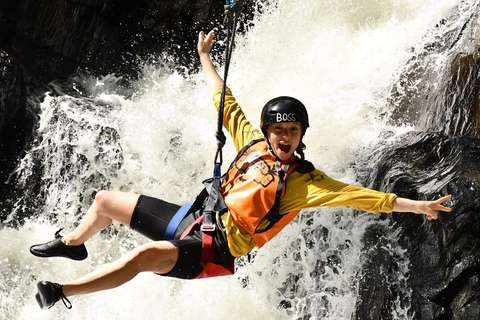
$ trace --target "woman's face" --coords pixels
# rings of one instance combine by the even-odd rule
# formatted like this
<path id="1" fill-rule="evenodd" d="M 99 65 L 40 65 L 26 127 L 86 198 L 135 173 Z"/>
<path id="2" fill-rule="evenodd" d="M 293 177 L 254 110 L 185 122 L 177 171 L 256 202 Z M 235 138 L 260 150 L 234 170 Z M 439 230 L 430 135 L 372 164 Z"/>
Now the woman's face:
<path id="1" fill-rule="evenodd" d="M 302 127 L 300 122 L 285 122 L 281 123 L 276 123 L 268 125 L 267 130 L 267 137 L 276 156 L 282 161 L 290 159 L 299 145 L 302 134 Z"/>

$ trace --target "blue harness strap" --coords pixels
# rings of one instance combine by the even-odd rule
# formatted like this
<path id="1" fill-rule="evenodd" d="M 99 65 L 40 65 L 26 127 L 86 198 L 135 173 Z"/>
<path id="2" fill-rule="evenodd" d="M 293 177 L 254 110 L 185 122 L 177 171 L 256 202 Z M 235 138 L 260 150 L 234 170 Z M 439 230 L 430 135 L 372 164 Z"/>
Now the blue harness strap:
<path id="1" fill-rule="evenodd" d="M 180 208 L 174 216 L 167 227 L 167 228 L 164 235 L 164 240 L 172 240 L 174 237 L 175 231 L 177 230 L 178 226 L 183 219 L 189 211 L 189 210 L 194 202 L 195 201 L 191 201 Z"/>

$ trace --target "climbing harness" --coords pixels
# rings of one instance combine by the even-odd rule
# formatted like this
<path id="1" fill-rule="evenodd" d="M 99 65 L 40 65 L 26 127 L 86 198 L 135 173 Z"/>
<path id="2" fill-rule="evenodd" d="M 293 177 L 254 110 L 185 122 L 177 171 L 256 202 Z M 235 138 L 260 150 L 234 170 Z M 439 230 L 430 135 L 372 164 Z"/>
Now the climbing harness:
<path id="1" fill-rule="evenodd" d="M 182 206 L 176 213 L 168 225 L 164 235 L 164 240 L 170 240 L 174 239 L 174 235 L 180 223 L 183 219 L 188 213 L 194 202 L 192 201 Z"/>

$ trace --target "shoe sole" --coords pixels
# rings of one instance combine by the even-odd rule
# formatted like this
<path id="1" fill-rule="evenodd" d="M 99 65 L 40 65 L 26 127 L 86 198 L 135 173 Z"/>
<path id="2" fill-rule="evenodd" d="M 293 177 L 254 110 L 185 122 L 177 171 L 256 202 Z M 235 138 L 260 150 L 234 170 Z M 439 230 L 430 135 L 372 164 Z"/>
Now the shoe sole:
<path id="1" fill-rule="evenodd" d="M 77 261 L 85 260 L 88 256 L 88 252 L 84 257 L 76 257 L 68 256 L 60 254 L 47 254 L 40 252 L 35 251 L 30 248 L 30 253 L 35 256 L 43 258 L 57 257 L 61 257 L 66 258 Z"/>

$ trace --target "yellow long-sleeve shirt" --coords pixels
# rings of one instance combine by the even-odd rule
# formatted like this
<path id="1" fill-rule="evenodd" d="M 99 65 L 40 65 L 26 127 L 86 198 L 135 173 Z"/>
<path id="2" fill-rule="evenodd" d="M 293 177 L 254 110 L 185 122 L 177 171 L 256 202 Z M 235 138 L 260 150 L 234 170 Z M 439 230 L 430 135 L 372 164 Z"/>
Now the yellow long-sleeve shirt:
<path id="1" fill-rule="evenodd" d="M 392 211 L 393 202 L 397 196 L 391 193 L 385 193 L 365 188 L 354 186 L 334 180 L 316 168 L 313 172 L 305 174 L 294 171 L 287 177 L 285 194 L 280 201 L 280 213 L 284 214 L 294 210 L 319 207 L 336 207 L 341 206 L 374 213 Z M 263 134 L 250 123 L 228 88 L 225 95 L 224 114 L 223 125 L 232 137 L 237 152 L 253 140 L 263 138 Z M 223 217 L 230 251 L 233 256 L 243 256 L 252 250 L 255 246 L 255 242 L 249 233 L 234 223 L 232 216 L 228 213 Z M 221 88 L 212 95 L 218 111 L 221 94 Z M 260 230 L 268 225 L 268 220 L 258 226 Z"/>

